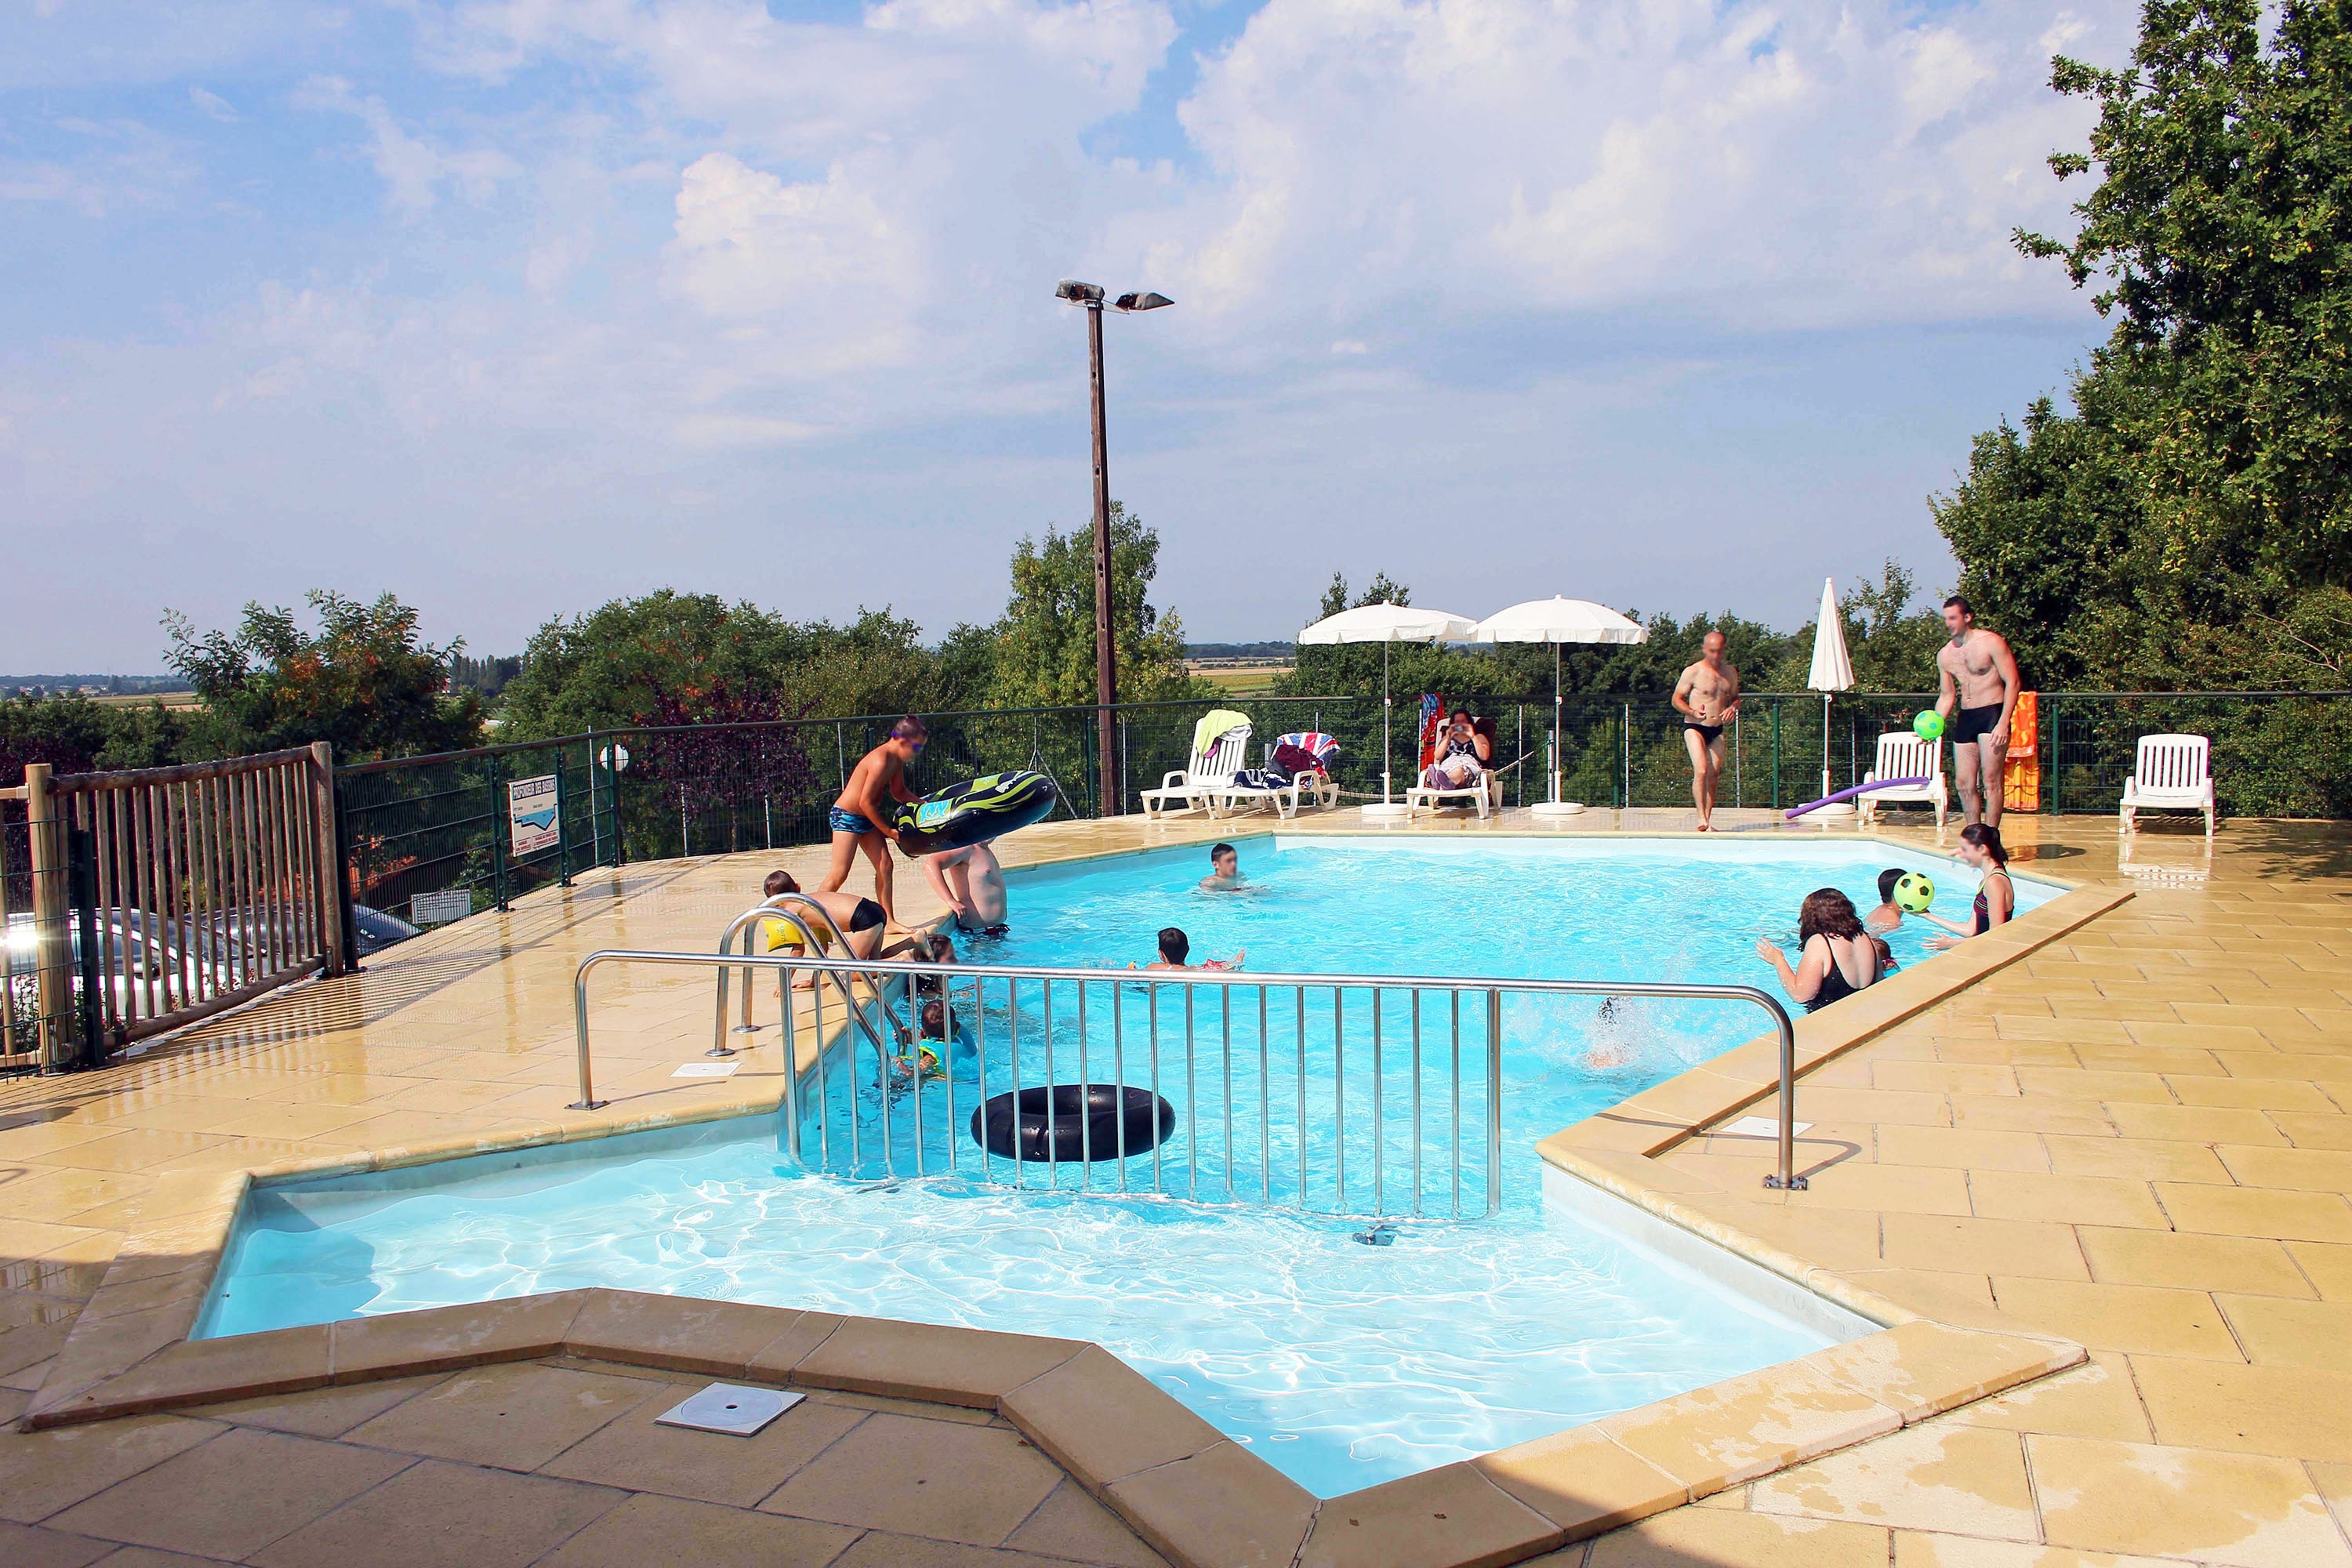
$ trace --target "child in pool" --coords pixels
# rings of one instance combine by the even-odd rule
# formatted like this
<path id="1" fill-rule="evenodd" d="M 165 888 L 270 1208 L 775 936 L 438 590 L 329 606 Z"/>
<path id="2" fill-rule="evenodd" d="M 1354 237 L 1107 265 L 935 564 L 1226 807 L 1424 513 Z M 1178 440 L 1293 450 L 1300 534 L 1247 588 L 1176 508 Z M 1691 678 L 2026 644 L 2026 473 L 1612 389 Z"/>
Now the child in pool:
<path id="1" fill-rule="evenodd" d="M 1150 970 L 1237 970 L 1243 967 L 1246 951 L 1238 951 L 1231 961 L 1209 960 L 1196 965 L 1189 962 L 1190 943 L 1188 935 L 1180 928 L 1171 927 L 1162 929 L 1158 937 L 1159 960 L 1142 967 Z"/>
<path id="2" fill-rule="evenodd" d="M 1893 900 L 1895 886 L 1906 873 L 1902 868 L 1887 868 L 1878 875 L 1877 885 L 1882 902 L 1864 918 L 1863 923 L 1864 931 L 1874 935 L 1882 935 L 1896 929 L 1902 922 L 1904 912 Z"/>
<path id="3" fill-rule="evenodd" d="M 1232 844 L 1221 842 L 1213 847 L 1211 853 L 1213 874 L 1202 879 L 1198 886 L 1201 890 L 1214 892 L 1240 891 L 1248 884 L 1238 869 L 1237 851 Z"/>

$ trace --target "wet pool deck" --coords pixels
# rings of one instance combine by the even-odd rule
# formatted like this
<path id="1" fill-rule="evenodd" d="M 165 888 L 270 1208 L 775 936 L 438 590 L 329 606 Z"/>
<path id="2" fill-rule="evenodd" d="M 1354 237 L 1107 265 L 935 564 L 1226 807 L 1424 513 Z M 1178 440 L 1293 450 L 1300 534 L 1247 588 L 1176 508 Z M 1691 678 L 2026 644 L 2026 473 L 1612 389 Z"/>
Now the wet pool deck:
<path id="1" fill-rule="evenodd" d="M 395 1335 L 293 1331 L 197 1351 L 182 1343 L 233 1206 L 250 1174 L 380 1164 L 773 1105 L 782 1087 L 772 1026 L 730 1080 L 671 1079 L 709 1040 L 708 976 L 609 971 L 596 981 L 600 1113 L 573 1112 L 571 976 L 586 952 L 614 945 L 704 950 L 774 863 L 812 871 L 810 850 L 630 867 L 426 936 L 346 979 L 300 987 L 98 1074 L 0 1083 L 0 1417 L 48 1424 L 1 1436 L 0 1562 L 168 1563 L 171 1552 L 257 1563 L 583 1563 L 694 1553 L 724 1562 L 966 1563 L 1154 1562 L 1129 1523 L 1181 1562 L 1880 1564 L 2000 1568 L 2118 1562 L 2352 1564 L 2352 836 L 2339 826 L 2231 823 L 2209 858 L 2201 838 L 2152 826 L 2121 864 L 2111 818 L 2010 819 L 2029 866 L 2087 889 L 2015 940 L 1925 966 L 1804 1025 L 1800 1194 L 1761 1189 L 1769 1144 L 1719 1131 L 1738 1116 L 1771 1114 L 1768 1066 L 1748 1047 L 1548 1141 L 1549 1162 L 1870 1311 L 1894 1331 L 1535 1445 L 1321 1506 L 1078 1345 L 981 1334 L 943 1342 L 876 1323 L 735 1308 L 720 1321 L 609 1292 L 532 1299 L 524 1320 L 425 1314 Z M 794 1384 L 813 1397 L 751 1446 L 648 1426 L 671 1380 L 709 1373 Z M 1008 865 L 1267 831 L 1266 819 L 1051 825 L 1004 841 Z M 1411 832 L 1510 832 L 1536 826 L 1511 813 L 1486 826 L 1454 817 Z M 918 874 L 900 867 L 901 914 L 936 913 Z M 1684 829 L 1688 813 L 1626 813 L 1629 831 Z M 1298 831 L 1360 828 L 1345 811 L 1302 820 Z"/>

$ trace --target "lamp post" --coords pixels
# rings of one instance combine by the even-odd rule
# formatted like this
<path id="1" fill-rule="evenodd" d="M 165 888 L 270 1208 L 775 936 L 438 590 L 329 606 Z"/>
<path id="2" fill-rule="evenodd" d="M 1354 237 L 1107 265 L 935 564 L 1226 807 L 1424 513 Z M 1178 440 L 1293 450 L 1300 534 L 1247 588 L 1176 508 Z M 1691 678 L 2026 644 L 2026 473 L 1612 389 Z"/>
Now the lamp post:
<path id="1" fill-rule="evenodd" d="M 1100 286 L 1065 279 L 1058 284 L 1055 296 L 1088 312 L 1094 500 L 1093 515 L 1097 687 L 1097 795 L 1103 816 L 1120 814 L 1124 805 L 1118 784 L 1113 714 L 1118 696 L 1112 618 L 1111 565 L 1102 330 L 1105 292 Z M 1109 308 L 1128 314 L 1162 308 L 1174 302 L 1155 292 L 1127 292 L 1110 302 Z"/>

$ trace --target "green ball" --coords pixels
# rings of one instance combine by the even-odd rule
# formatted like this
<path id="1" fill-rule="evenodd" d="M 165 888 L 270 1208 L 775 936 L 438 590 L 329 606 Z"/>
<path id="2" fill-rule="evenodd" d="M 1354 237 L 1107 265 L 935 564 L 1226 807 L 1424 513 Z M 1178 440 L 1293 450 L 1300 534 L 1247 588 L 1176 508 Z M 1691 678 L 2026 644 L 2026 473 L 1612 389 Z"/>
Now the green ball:
<path id="1" fill-rule="evenodd" d="M 1932 742 L 1938 741 L 1945 732 L 1946 724 L 1943 716 L 1933 709 L 1917 712 L 1912 722 L 1913 731 L 1920 739 Z"/>
<path id="2" fill-rule="evenodd" d="M 1893 900 L 1899 909 L 1911 913 L 1924 913 L 1931 906 L 1935 894 L 1934 884 L 1928 877 L 1921 873 L 1910 872 L 1900 878 L 1894 889 Z"/>

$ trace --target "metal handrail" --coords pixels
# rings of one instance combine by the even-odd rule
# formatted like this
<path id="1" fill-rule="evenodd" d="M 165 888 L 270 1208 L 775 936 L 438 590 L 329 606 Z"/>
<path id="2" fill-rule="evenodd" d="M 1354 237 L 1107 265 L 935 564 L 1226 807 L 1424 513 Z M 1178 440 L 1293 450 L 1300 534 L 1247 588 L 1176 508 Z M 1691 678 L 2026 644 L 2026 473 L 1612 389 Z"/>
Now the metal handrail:
<path id="1" fill-rule="evenodd" d="M 1776 1171 L 1763 1184 L 1773 1190 L 1806 1190 L 1807 1180 L 1794 1172 L 1795 1041 L 1793 1021 L 1778 999 L 1758 987 L 1738 984 L 1280 973 L 1189 969 L 1181 972 L 1182 984 L 1219 987 L 1370 989 L 1487 993 L 1490 1018 L 1498 1030 L 1501 993 L 1748 1002 L 1766 1011 L 1778 1036 L 1780 1094 Z M 575 971 L 574 999 L 581 1100 L 574 1109 L 598 1109 L 593 1091 L 586 982 L 592 970 L 607 963 L 776 969 L 832 973 L 848 998 L 846 973 L 882 976 L 937 977 L 942 981 L 1038 980 L 1050 984 L 1167 984 L 1154 977 L 1171 972 L 846 959 L 603 949 L 585 957 Z M 798 1067 L 789 1004 L 784 1013 L 789 1103 L 797 1107 Z M 1499 1150 L 1501 1135 L 1499 1099 L 1489 1097 L 1489 1149 Z M 824 1058 L 819 999 L 819 1068 Z M 1490 1035 L 1499 1059 L 1499 1032 Z M 866 1031 L 881 1050 L 880 1041 L 868 1025 Z M 853 999 L 848 1011 L 864 1021 Z"/>
<path id="2" fill-rule="evenodd" d="M 796 891 L 780 894 L 733 917 L 720 937 L 717 949 L 721 955 L 730 952 L 739 932 L 743 934 L 744 956 L 753 956 L 750 929 L 766 920 L 778 920 L 794 928 L 807 952 L 819 954 L 825 949 L 808 923 L 785 912 L 794 903 L 810 908 L 830 929 L 837 931 L 830 913 L 810 895 Z M 725 1046 L 726 1019 L 730 971 L 723 967 L 719 973 L 716 1021 L 712 1048 L 706 1054 L 722 1058 L 735 1053 Z M 748 968 L 743 974 L 742 1019 L 735 1033 L 757 1033 L 752 1018 L 751 978 Z M 854 1004 L 854 998 L 844 985 L 844 997 Z M 841 933 L 845 948 L 846 933 Z M 783 1005 L 789 1008 L 788 995 Z"/>

